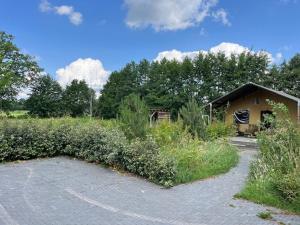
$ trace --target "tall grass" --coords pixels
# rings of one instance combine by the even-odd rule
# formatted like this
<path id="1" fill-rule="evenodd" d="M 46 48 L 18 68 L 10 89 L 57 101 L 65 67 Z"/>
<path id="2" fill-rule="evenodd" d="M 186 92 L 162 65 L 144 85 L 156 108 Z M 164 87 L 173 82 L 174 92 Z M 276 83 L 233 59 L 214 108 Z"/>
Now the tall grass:
<path id="1" fill-rule="evenodd" d="M 238 163 L 238 155 L 236 149 L 224 140 L 216 140 L 208 142 L 204 142 L 193 136 L 186 130 L 182 130 L 182 125 L 180 121 L 176 123 L 163 122 L 158 124 L 153 128 L 151 129 L 151 133 L 161 147 L 161 153 L 168 158 L 172 158 L 175 162 L 177 174 L 175 184 L 190 182 L 227 172 Z"/>
<path id="2" fill-rule="evenodd" d="M 299 130 L 291 121 L 287 109 L 284 105 L 270 102 L 273 107 L 274 116 L 268 118 L 268 123 L 272 126 L 268 129 L 263 131 L 258 134 L 258 141 L 260 149 L 257 160 L 252 163 L 249 176 L 248 181 L 245 187 L 239 195 L 241 197 L 258 202 L 285 209 L 293 212 L 300 213 L 300 134 Z"/>

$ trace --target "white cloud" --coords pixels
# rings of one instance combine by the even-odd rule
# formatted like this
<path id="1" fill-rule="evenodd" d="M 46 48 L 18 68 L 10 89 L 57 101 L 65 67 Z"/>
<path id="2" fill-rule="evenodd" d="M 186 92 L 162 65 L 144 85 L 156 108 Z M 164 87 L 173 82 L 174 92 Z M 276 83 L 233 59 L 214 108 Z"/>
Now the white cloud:
<path id="1" fill-rule="evenodd" d="M 42 0 L 40 3 L 39 8 L 41 12 L 47 12 L 52 10 L 52 7 L 50 3 L 46 0 Z"/>
<path id="2" fill-rule="evenodd" d="M 223 9 L 220 9 L 212 13 L 212 15 L 215 19 L 217 21 L 221 21 L 224 25 L 231 26 L 231 24 L 228 18 L 228 16 L 227 12 Z"/>
<path id="3" fill-rule="evenodd" d="M 151 27 L 157 31 L 166 30 L 170 30 L 172 31 L 185 29 L 200 24 L 207 17 L 212 16 L 212 8 L 216 6 L 219 0 L 124 0 L 126 8 L 128 9 L 127 16 L 125 21 L 127 25 L 131 28 L 140 28 Z M 227 17 L 227 13 L 223 10 L 218 13 L 218 18 L 220 18 L 221 22 L 229 24 Z"/>
<path id="4" fill-rule="evenodd" d="M 56 14 L 63 16 L 67 16 L 72 24 L 77 25 L 81 24 L 83 20 L 82 18 L 82 14 L 79 12 L 75 11 L 73 6 L 62 5 L 60 6 L 53 6 L 46 0 L 42 0 L 39 6 L 41 12 L 53 12 Z"/>
<path id="5" fill-rule="evenodd" d="M 226 57 L 230 57 L 232 54 L 235 55 L 239 55 L 245 52 L 249 52 L 253 54 L 256 53 L 266 55 L 269 60 L 273 63 L 277 63 L 281 61 L 283 57 L 281 53 L 277 53 L 273 58 L 272 54 L 266 51 L 256 51 L 256 52 L 244 46 L 234 43 L 230 43 L 224 42 L 207 50 L 192 51 L 186 52 L 182 52 L 178 50 L 174 49 L 169 51 L 165 51 L 158 53 L 158 54 L 154 60 L 155 61 L 159 61 L 165 58 L 168 60 L 176 60 L 180 62 L 181 62 L 187 57 L 193 59 L 201 52 L 201 53 L 206 54 L 209 52 L 215 54 L 220 53 L 224 53 Z"/>
<path id="6" fill-rule="evenodd" d="M 63 6 L 58 6 L 54 7 L 55 10 L 57 14 L 62 15 L 71 15 L 74 11 L 73 7 L 71 6 L 61 5 Z"/>
<path id="7" fill-rule="evenodd" d="M 193 59 L 197 57 L 199 53 L 199 51 L 183 52 L 173 49 L 174 50 L 160 52 L 154 60 L 155 61 L 160 61 L 165 58 L 166 59 L 171 61 L 172 60 L 176 60 L 180 62 L 182 62 L 185 58 L 189 58 Z M 203 51 L 201 51 L 205 54 L 207 52 Z"/>
<path id="8" fill-rule="evenodd" d="M 224 42 L 220 44 L 211 48 L 209 51 L 212 53 L 217 53 L 221 52 L 225 54 L 228 57 L 232 55 L 230 54 L 238 55 L 244 52 L 250 52 L 250 49 L 248 48 L 235 43 L 230 43 Z"/>
<path id="9" fill-rule="evenodd" d="M 65 87 L 68 84 L 73 80 L 75 79 L 80 80 L 85 80 L 90 87 L 97 91 L 99 91 L 107 81 L 108 77 L 109 77 L 110 71 L 105 70 L 101 61 L 97 59 L 86 58 L 84 59 L 80 58 L 75 61 L 71 63 L 64 68 L 61 68 L 56 71 L 56 76 L 57 80 L 61 85 Z"/>

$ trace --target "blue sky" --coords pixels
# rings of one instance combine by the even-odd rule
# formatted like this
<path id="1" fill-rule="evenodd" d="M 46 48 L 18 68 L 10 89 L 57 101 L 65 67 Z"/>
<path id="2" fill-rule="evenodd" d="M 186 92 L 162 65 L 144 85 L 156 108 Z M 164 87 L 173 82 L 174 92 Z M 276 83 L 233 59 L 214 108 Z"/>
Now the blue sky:
<path id="1" fill-rule="evenodd" d="M 119 69 L 131 60 L 138 61 L 144 58 L 152 60 L 158 57 L 159 53 L 167 51 L 159 56 L 179 59 L 183 56 L 192 56 L 193 52 L 203 50 L 207 51 L 216 46 L 215 50 L 221 50 L 229 53 L 247 48 L 257 51 L 264 50 L 271 54 L 274 62 L 278 63 L 300 51 L 300 31 L 299 27 L 300 15 L 300 0 L 268 0 L 236 1 L 214 0 L 116 0 L 110 1 L 88 0 L 77 1 L 67 0 L 25 0 L 0 0 L 0 29 L 14 35 L 17 46 L 21 48 L 23 52 L 36 56 L 41 66 L 49 73 L 63 84 L 68 82 L 72 78 L 84 78 L 89 79 L 89 83 L 97 89 L 106 81 L 110 71 Z M 220 45 L 223 41 L 227 44 Z"/>

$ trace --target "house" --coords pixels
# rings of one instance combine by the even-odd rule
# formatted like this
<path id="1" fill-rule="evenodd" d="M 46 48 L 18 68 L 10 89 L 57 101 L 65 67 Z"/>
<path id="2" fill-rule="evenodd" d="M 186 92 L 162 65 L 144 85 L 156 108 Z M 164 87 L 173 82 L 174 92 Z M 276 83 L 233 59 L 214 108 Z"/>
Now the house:
<path id="1" fill-rule="evenodd" d="M 221 107 L 226 108 L 225 113 L 225 124 L 236 124 L 239 134 L 252 134 L 258 130 L 259 123 L 263 122 L 265 114 L 271 114 L 272 110 L 271 106 L 267 103 L 267 99 L 285 104 L 289 110 L 292 120 L 296 123 L 300 124 L 300 99 L 280 91 L 278 91 L 253 83 L 248 83 L 240 87 L 223 96 L 216 99 L 209 104 L 210 108 L 210 118 L 212 121 L 213 115 L 213 109 L 217 109 Z"/>

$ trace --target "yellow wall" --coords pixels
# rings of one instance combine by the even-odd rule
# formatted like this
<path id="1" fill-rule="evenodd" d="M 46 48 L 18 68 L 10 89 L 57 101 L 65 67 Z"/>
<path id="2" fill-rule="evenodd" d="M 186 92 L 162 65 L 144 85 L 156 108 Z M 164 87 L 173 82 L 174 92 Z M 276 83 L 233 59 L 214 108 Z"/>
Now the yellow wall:
<path id="1" fill-rule="evenodd" d="M 269 99 L 276 102 L 280 102 L 285 104 L 288 108 L 291 115 L 293 121 L 296 123 L 298 114 L 297 107 L 298 107 L 296 102 L 286 98 L 264 90 L 259 90 L 248 95 L 240 97 L 240 98 L 229 103 L 229 107 L 225 116 L 225 120 L 226 124 L 233 124 L 233 113 L 238 110 L 249 110 L 250 117 L 249 118 L 249 124 L 257 125 L 260 123 L 261 111 L 269 110 L 272 111 L 271 107 L 267 104 L 266 99 Z M 240 130 L 245 131 L 250 125 L 240 125 Z M 255 100 L 257 97 L 259 100 L 259 104 L 255 104 Z"/>

